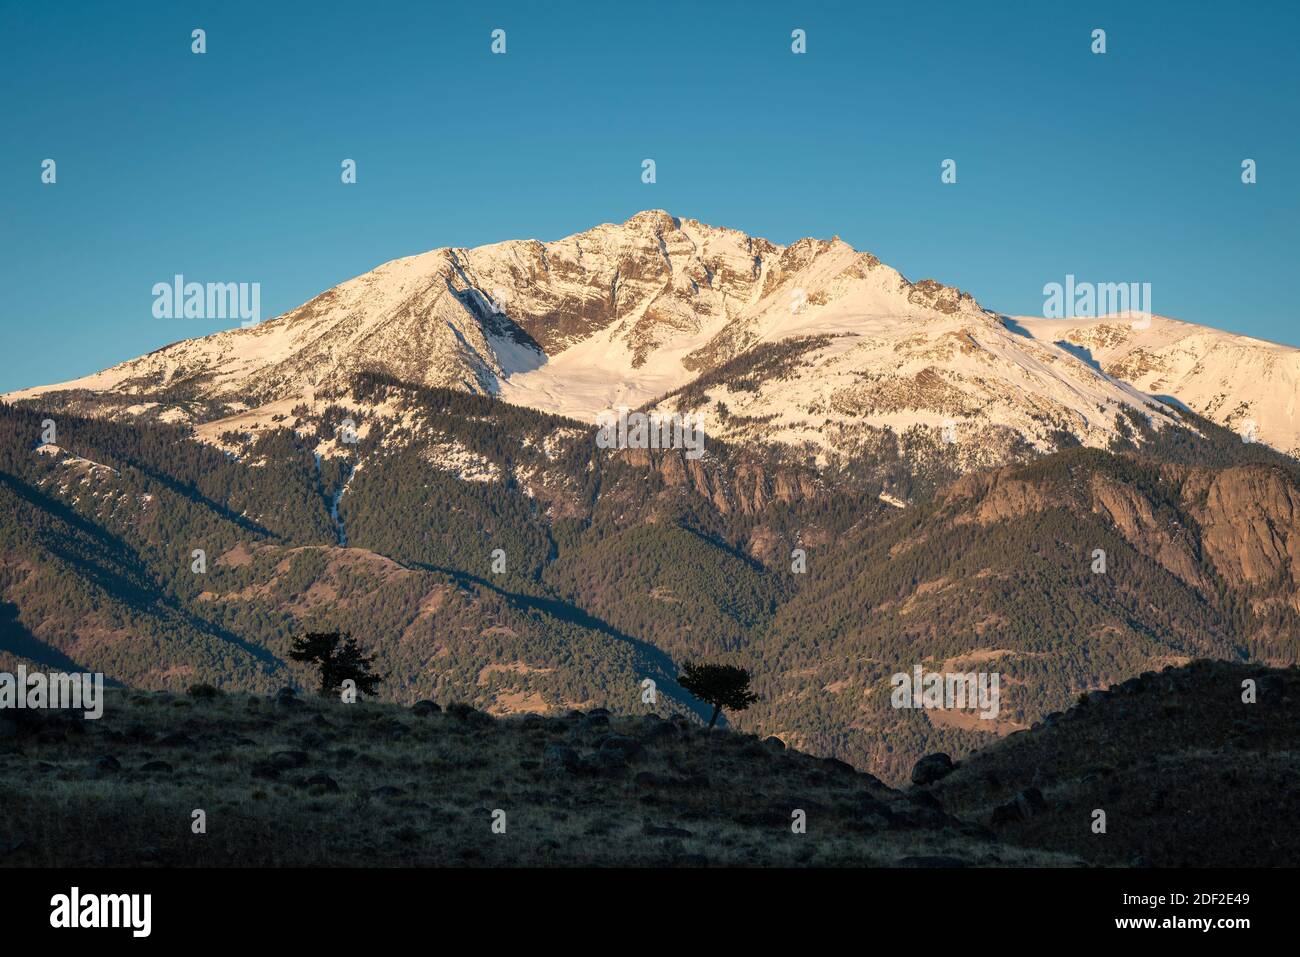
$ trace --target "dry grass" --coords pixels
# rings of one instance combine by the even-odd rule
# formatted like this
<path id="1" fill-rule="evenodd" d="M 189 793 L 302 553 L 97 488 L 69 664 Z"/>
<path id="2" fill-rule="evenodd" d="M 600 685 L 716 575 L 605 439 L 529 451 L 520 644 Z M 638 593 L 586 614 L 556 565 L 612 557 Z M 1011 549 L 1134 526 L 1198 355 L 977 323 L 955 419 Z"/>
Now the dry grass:
<path id="1" fill-rule="evenodd" d="M 701 866 L 817 866 L 922 864 L 907 858 L 943 858 L 973 866 L 1074 864 L 1068 855 L 1000 846 L 990 835 L 885 787 L 870 776 L 725 730 L 712 732 L 680 722 L 672 734 L 648 717 L 612 717 L 610 727 L 588 727 L 590 719 L 529 716 L 503 719 L 438 713 L 422 718 L 394 705 L 305 699 L 292 708 L 249 695 L 221 695 L 206 701 L 167 693 L 111 692 L 101 721 L 46 720 L 38 727 L 0 741 L 0 862 L 7 866 Z M 602 772 L 557 770 L 543 765 L 548 745 L 562 745 L 589 756 L 611 732 L 639 738 L 645 750 L 635 760 Z M 283 751 L 304 752 L 305 765 L 281 770 L 276 778 L 258 776 Z M 807 813 L 807 834 L 791 833 L 791 812 L 798 807 Z M 207 811 L 207 834 L 191 833 L 191 812 Z M 506 811 L 506 834 L 491 831 L 493 810 Z M 110 755 L 122 769 L 102 771 L 98 762 Z M 151 761 L 165 761 L 172 771 L 143 771 Z M 323 774 L 339 787 L 306 783 Z"/>
<path id="2" fill-rule="evenodd" d="M 1096 864 L 1165 867 L 1295 867 L 1300 855 L 1300 670 L 1204 661 L 1135 678 L 1026 733 L 1010 736 L 976 753 L 930 789 L 946 808 L 966 819 L 991 825 L 1002 840 L 1076 855 Z M 993 812 L 1030 786 L 1042 792 L 1044 805 L 1038 813 L 994 825 Z M 1248 678 L 1257 684 L 1257 702 L 1242 702 L 1242 682 Z M 1093 811 L 1106 812 L 1106 834 L 1093 833 Z"/>

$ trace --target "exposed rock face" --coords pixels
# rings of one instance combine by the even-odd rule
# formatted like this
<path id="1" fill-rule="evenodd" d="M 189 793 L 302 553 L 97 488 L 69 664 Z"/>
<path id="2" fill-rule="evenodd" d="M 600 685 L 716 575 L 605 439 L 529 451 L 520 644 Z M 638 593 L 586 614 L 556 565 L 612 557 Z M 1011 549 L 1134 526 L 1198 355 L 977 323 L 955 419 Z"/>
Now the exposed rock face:
<path id="1" fill-rule="evenodd" d="M 1280 585 L 1290 594 L 1290 605 L 1300 611 L 1300 495 L 1293 484 L 1275 470 L 1259 467 L 1236 467 L 1217 472 L 1199 471 L 1191 476 L 1187 484 L 1188 495 L 1197 503 L 1192 509 L 1202 529 L 1202 539 L 1206 555 L 1224 578 L 1238 586 L 1259 586 Z"/>
<path id="2" fill-rule="evenodd" d="M 978 523 L 984 525 L 1071 504 L 1105 518 L 1136 550 L 1152 558 L 1182 580 L 1203 591 L 1212 587 L 1202 568 L 1205 561 L 1232 587 L 1272 589 L 1270 601 L 1281 600 L 1300 611 L 1300 494 L 1294 482 L 1275 467 L 1246 465 L 1215 470 L 1163 465 L 1161 482 L 1176 512 L 1165 510 L 1137 487 L 1102 472 L 1090 472 L 1086 488 L 1062 487 L 1053 481 L 1026 481 L 1012 467 L 962 477 L 947 489 L 942 499 L 960 507 L 953 517 L 954 524 Z"/>
<path id="3" fill-rule="evenodd" d="M 757 462 L 741 462 L 730 468 L 711 458 L 690 460 L 679 450 L 651 450 L 629 449 L 619 453 L 629 465 L 656 470 L 668 487 L 686 489 L 708 500 L 723 514 L 756 514 L 774 502 L 787 503 L 812 500 L 826 493 L 808 469 L 776 468 Z"/>
<path id="4" fill-rule="evenodd" d="M 1199 556 L 1194 537 L 1189 531 L 1156 515 L 1152 504 L 1133 487 L 1095 473 L 1091 481 L 1092 507 L 1094 511 L 1108 518 L 1134 547 L 1155 560 L 1183 580 L 1201 589 L 1210 587 L 1197 567 Z"/>

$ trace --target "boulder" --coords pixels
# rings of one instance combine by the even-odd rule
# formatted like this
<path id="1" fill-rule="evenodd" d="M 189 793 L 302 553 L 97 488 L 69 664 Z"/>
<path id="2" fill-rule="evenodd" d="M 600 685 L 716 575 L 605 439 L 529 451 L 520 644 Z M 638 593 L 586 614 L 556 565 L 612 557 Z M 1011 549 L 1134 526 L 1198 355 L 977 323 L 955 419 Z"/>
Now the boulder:
<path id="1" fill-rule="evenodd" d="M 491 724 L 493 720 L 491 716 L 467 704 L 461 703 L 452 703 L 447 706 L 447 713 L 458 720 L 468 725 L 481 726 Z"/>
<path id="2" fill-rule="evenodd" d="M 546 748 L 543 757 L 543 770 L 553 773 L 564 772 L 571 773 L 577 771 L 579 767 L 579 758 L 577 753 L 573 748 L 553 743 Z"/>
<path id="3" fill-rule="evenodd" d="M 270 758 L 271 763 L 276 767 L 282 770 L 306 767 L 309 761 L 309 756 L 306 751 L 292 750 L 285 750 L 273 753 Z"/>
<path id="4" fill-rule="evenodd" d="M 628 761 L 622 751 L 615 749 L 609 750 L 599 750 L 582 756 L 579 764 L 580 770 L 586 773 L 607 776 L 616 776 L 624 772 L 627 767 Z"/>
<path id="5" fill-rule="evenodd" d="M 644 748 L 639 740 L 631 736 L 614 734 L 601 738 L 597 745 L 598 749 L 603 752 L 612 751 L 618 752 L 628 761 L 634 761 L 642 755 Z"/>
<path id="6" fill-rule="evenodd" d="M 666 741 L 675 741 L 681 737 L 681 730 L 670 721 L 654 720 L 647 723 L 645 728 L 641 735 L 642 740 L 647 742 Z"/>
<path id="7" fill-rule="evenodd" d="M 954 767 L 950 757 L 944 753 L 934 753 L 923 757 L 915 763 L 911 776 L 912 783 L 921 786 L 925 786 L 941 779 L 953 771 Z"/>
<path id="8" fill-rule="evenodd" d="M 317 774 L 305 779 L 302 783 L 303 788 L 320 788 L 329 793 L 339 793 L 340 788 L 337 782 L 330 776 L 323 774 Z"/>

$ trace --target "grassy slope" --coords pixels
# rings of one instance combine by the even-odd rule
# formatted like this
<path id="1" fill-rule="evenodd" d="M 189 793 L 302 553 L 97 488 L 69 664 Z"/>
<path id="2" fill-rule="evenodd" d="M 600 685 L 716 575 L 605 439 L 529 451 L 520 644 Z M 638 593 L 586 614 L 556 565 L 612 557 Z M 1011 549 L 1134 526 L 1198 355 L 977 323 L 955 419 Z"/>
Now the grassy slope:
<path id="1" fill-rule="evenodd" d="M 1130 679 L 1053 718 L 977 752 L 929 789 L 948 809 L 969 820 L 991 824 L 993 811 L 1029 787 L 1038 787 L 1046 802 L 1043 811 L 995 827 L 1002 840 L 1075 854 L 1097 864 L 1165 867 L 1234 866 L 1296 866 L 1300 851 L 1300 669 L 1279 670 L 1222 662 L 1197 661 L 1183 668 L 1169 668 Z M 1092 833 L 1093 810 L 1106 811 L 1106 834 Z M 1252 704 L 1242 702 L 1243 680 L 1256 682 L 1257 701 Z"/>
<path id="2" fill-rule="evenodd" d="M 645 716 L 615 717 L 612 731 L 646 738 L 642 757 L 604 773 L 553 771 L 542 762 L 549 744 L 564 744 L 587 756 L 611 728 L 586 728 L 579 718 L 491 718 L 440 713 L 422 718 L 393 705 L 308 699 L 292 709 L 246 694 L 199 700 L 169 693 L 112 692 L 101 721 L 48 720 L 18 736 L 0 726 L 0 850 L 5 865 L 292 865 L 331 866 L 476 865 L 896 865 L 941 856 L 974 865 L 1072 863 L 1068 856 L 1003 847 L 938 811 L 923 808 L 864 774 L 729 731 L 688 727 L 651 740 L 650 726 L 665 724 Z M 305 765 L 260 777 L 279 751 L 303 751 Z M 191 811 L 207 811 L 208 834 L 191 834 Z M 807 834 L 791 833 L 791 811 L 807 811 Z M 506 834 L 492 833 L 491 814 L 506 810 Z M 122 770 L 103 771 L 98 761 L 111 754 Z M 171 771 L 142 771 L 149 761 L 165 761 Z M 323 774 L 339 787 L 306 782 Z M 680 829 L 681 833 L 650 833 L 654 827 Z"/>

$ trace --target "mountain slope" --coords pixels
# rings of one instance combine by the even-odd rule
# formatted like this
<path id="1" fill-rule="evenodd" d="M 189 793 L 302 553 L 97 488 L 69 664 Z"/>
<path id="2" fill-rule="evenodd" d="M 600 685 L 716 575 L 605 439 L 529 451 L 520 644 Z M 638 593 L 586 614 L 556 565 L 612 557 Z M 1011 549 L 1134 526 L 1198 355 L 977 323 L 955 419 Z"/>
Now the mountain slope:
<path id="1" fill-rule="evenodd" d="M 311 696 L 227 694 L 199 685 L 188 695 L 110 690 L 102 720 L 85 722 L 27 711 L 0 720 L 0 841 L 8 866 L 740 866 L 1035 867 L 1054 866 L 1289 866 L 1295 862 L 1300 678 L 1297 672 L 1201 661 L 1139 676 L 970 756 L 939 780 L 897 791 L 844 765 L 722 729 L 709 730 L 632 705 L 626 711 L 497 719 L 452 703 L 408 709 L 370 701 L 350 705 Z M 211 831 L 198 840 L 177 819 L 188 821 L 199 793 Z M 1255 682 L 1257 703 L 1242 703 L 1243 681 Z M 1098 809 L 1106 813 L 1105 834 L 1092 830 Z M 791 828 L 803 813 L 806 832 Z"/>
<path id="2" fill-rule="evenodd" d="M 1022 316 L 1009 321 L 1010 327 L 1027 333 L 1037 341 L 1054 343 L 1073 351 L 1111 376 L 1147 393 L 1182 405 L 1215 422 L 1290 455 L 1300 456 L 1300 349 L 1153 315 L 1138 322 L 1115 318 L 1049 320 Z"/>
<path id="3" fill-rule="evenodd" d="M 958 755 L 1064 706 L 1080 692 L 1193 656 L 1289 663 L 1300 658 L 1300 465 L 1199 419 L 1194 428 L 1167 429 L 1122 453 L 1075 448 L 952 481 L 915 485 L 908 509 L 883 501 L 881 479 L 904 467 L 897 459 L 861 460 L 862 474 L 834 474 L 749 446 L 715 442 L 699 461 L 672 450 L 600 450 L 588 426 L 462 391 L 409 386 L 367 373 L 324 407 L 291 409 L 282 421 L 232 439 L 232 458 L 168 425 L 61 417 L 59 452 L 38 443 L 42 413 L 3 406 L 3 474 L 23 505 L 0 528 L 0 599 L 8 603 L 0 649 L 27 660 L 48 659 L 32 641 L 131 686 L 175 689 L 192 680 L 259 690 L 311 677 L 285 658 L 289 637 L 307 630 L 349 630 L 377 657 L 390 699 L 457 698 L 498 713 L 600 705 L 626 707 L 649 677 L 679 710 L 694 704 L 673 682 L 685 660 L 730 660 L 750 668 L 762 700 L 731 722 L 900 781 L 920 754 L 943 747 Z M 890 708 L 888 679 L 916 667 L 999 671 L 1006 679 L 998 719 Z M 99 583 L 96 600 L 123 624 L 110 633 L 86 619 L 76 576 Z M 109 570 L 78 559 L 56 578 L 30 575 L 75 555 L 124 556 Z M 330 426 L 348 414 L 363 434 L 356 445 L 338 444 Z M 28 508 L 49 513 L 51 534 L 41 543 L 23 531 L 46 521 Z M 192 571 L 192 549 L 207 551 L 207 572 Z M 103 545 L 79 544 L 73 520 Z M 1107 553 L 1105 573 L 1092 572 L 1096 548 Z M 147 594 L 151 615 L 130 610 Z"/>
<path id="4" fill-rule="evenodd" d="M 476 392 L 590 423 L 606 408 L 657 404 L 662 411 L 702 411 L 710 437 L 786 447 L 824 464 L 911 432 L 910 442 L 955 445 L 966 469 L 1053 449 L 1063 441 L 1106 448 L 1126 411 L 1142 415 L 1157 431 L 1172 423 L 1161 405 L 1053 344 L 1014 335 L 968 295 L 930 280 L 912 283 L 874 257 L 838 240 L 804 239 L 785 247 L 732 230 L 649 211 L 553 242 L 512 241 L 471 249 L 445 248 L 390 262 L 327 291 L 295 310 L 251 328 L 180 342 L 80 380 L 13 393 L 7 399 L 75 412 L 126 414 L 205 424 L 209 435 L 339 393 L 361 371 L 376 371 L 410 383 Z M 802 343 L 776 375 L 755 379 L 749 368 L 774 349 L 789 353 L 791 343 Z M 687 404 L 678 391 L 695 383 Z"/>
<path id="5" fill-rule="evenodd" d="M 981 750 L 926 790 L 952 814 L 989 826 L 1000 839 L 1016 845 L 1076 854 L 1096 866 L 1181 867 L 1291 867 L 1300 853 L 1300 839 L 1293 824 L 1300 805 L 1296 762 L 1300 735 L 1300 671 L 1197 660 L 1183 667 L 1166 667 L 1086 695 L 1074 707 Z M 1105 833 L 1094 832 L 1097 810 L 1105 813 Z M 1246 702 L 1247 682 L 1252 688 L 1252 702 Z"/>

